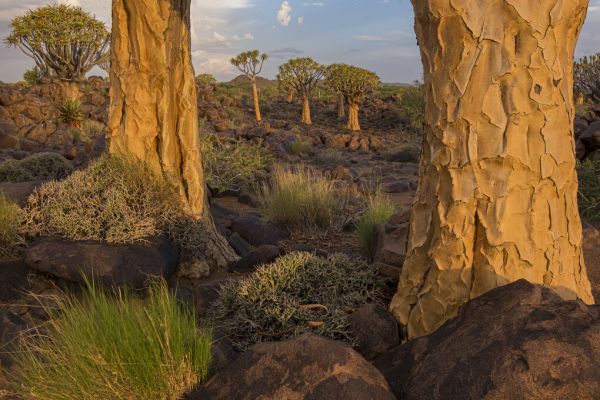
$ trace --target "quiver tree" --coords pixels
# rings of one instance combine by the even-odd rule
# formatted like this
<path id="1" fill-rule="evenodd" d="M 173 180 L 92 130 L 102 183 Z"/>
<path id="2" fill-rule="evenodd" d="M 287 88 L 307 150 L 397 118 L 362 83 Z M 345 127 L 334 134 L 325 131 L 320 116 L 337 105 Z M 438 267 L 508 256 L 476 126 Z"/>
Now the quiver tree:
<path id="1" fill-rule="evenodd" d="M 343 64 L 338 64 L 329 69 L 327 79 L 328 85 L 339 94 L 341 94 L 348 104 L 348 119 L 347 126 L 350 131 L 360 131 L 359 114 L 359 108 L 364 98 L 378 87 L 379 83 L 379 77 L 374 73 L 365 69 Z"/>
<path id="2" fill-rule="evenodd" d="M 277 77 L 281 87 L 292 88 L 294 93 L 302 100 L 302 124 L 311 125 L 310 96 L 312 91 L 323 77 L 326 69 L 321 65 L 310 58 L 298 58 L 289 60 L 286 64 L 279 66 L 279 73 Z"/>
<path id="3" fill-rule="evenodd" d="M 467 0 L 412 0 L 416 17 L 416 30 L 425 71 L 426 115 L 419 185 L 412 211 L 409 244 L 397 291 L 390 308 L 411 337 L 428 334 L 456 315 L 461 304 L 494 288 L 522 278 L 554 289 L 565 299 L 579 298 L 588 304 L 593 301 L 582 253 L 582 230 L 577 204 L 577 182 L 573 132 L 573 56 L 576 42 L 586 14 L 588 0 L 557 1 L 553 0 L 528 1 L 492 0 L 477 2 Z"/>
<path id="4" fill-rule="evenodd" d="M 266 54 L 260 54 L 258 50 L 254 50 L 239 54 L 237 57 L 231 59 L 231 64 L 244 74 L 251 82 L 256 121 L 259 122 L 262 120 L 259 102 L 257 84 L 257 78 L 261 72 L 264 64 L 268 57 Z"/>
<path id="5" fill-rule="evenodd" d="M 105 24 L 95 18 L 78 7 L 61 4 L 45 6 L 29 11 L 23 16 L 17 17 L 12 20 L 10 26 L 11 32 L 5 40 L 7 44 L 18 48 L 32 58 L 44 77 L 62 82 L 66 97 L 71 98 L 78 96 L 78 84 L 93 67 L 107 59 L 110 35 L 106 28 Z"/>
<path id="6" fill-rule="evenodd" d="M 574 64 L 574 86 L 576 94 L 581 95 L 588 100 L 594 103 L 600 103 L 600 53 L 584 57 Z"/>
<path id="7" fill-rule="evenodd" d="M 345 66 L 344 64 L 332 64 L 327 67 L 327 71 L 326 75 L 327 79 L 325 82 L 329 88 L 333 91 L 336 96 L 338 119 L 343 121 L 346 117 L 346 113 L 345 108 L 346 100 L 343 94 L 335 85 L 335 81 L 329 79 L 330 76 L 335 73 L 336 70 Z"/>
<path id="8" fill-rule="evenodd" d="M 174 184 L 178 191 L 183 211 L 190 218 L 205 225 L 205 234 L 195 239 L 202 243 L 205 253 L 186 267 L 191 275 L 190 268 L 206 269 L 206 263 L 210 263 L 209 268 L 226 266 L 235 256 L 225 240 L 216 230 L 208 209 L 205 179 L 203 172 L 198 132 L 197 94 L 190 50 L 190 0 L 144 0 L 112 0 L 113 25 L 111 51 L 111 100 L 108 127 L 109 153 L 140 160 Z"/>

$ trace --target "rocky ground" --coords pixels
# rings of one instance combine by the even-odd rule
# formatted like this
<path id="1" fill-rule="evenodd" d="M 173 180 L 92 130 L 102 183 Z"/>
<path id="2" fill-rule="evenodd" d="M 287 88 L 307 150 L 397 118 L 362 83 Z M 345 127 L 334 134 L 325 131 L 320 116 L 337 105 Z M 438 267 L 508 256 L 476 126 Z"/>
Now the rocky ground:
<path id="1" fill-rule="evenodd" d="M 377 304 L 367 304 L 350 315 L 352 329 L 360 343 L 356 349 L 315 335 L 304 335 L 286 342 L 260 344 L 239 355 L 225 338 L 218 338 L 214 346 L 214 367 L 212 380 L 189 395 L 188 399 L 459 399 L 502 398 L 526 399 L 600 398 L 600 308 L 561 300 L 549 290 L 520 281 L 482 296 L 465 307 L 459 317 L 429 337 L 401 344 L 402 333 L 388 311 Z M 10 366 L 9 348 L 23 330 L 44 320 L 44 314 L 27 291 L 36 295 L 53 293 L 61 289 L 76 290 L 81 266 L 90 264 L 89 260 L 103 260 L 102 271 L 113 280 L 135 287 L 142 286 L 145 273 L 162 274 L 181 287 L 181 296 L 193 302 L 201 317 L 218 297 L 220 284 L 253 271 L 255 267 L 292 250 L 309 250 L 321 255 L 338 252 L 364 257 L 351 224 L 359 211 L 358 194 L 379 187 L 394 201 L 397 213 L 388 224 L 377 227 L 375 261 L 393 289 L 404 258 L 408 229 L 408 213 L 417 184 L 420 137 L 401 116 L 393 98 L 370 99 L 361 110 L 362 132 L 350 134 L 344 130 L 333 103 L 317 98 L 313 103 L 313 127 L 299 125 L 300 106 L 275 95 L 266 102 L 264 123 L 256 125 L 246 99 L 218 92 L 212 87 L 199 87 L 198 111 L 208 130 L 221 140 L 262 141 L 281 165 L 306 165 L 321 171 L 350 193 L 346 208 L 347 216 L 343 229 L 314 233 L 292 231 L 267 219 L 255 195 L 249 188 L 213 193 L 211 204 L 215 223 L 241 258 L 227 270 L 203 278 L 176 281 L 177 258 L 170 242 L 158 242 L 144 246 L 68 242 L 47 238 L 32 244 L 22 258 L 0 260 L 0 360 L 5 368 Z M 108 83 L 100 78 L 91 78 L 82 88 L 82 112 L 87 122 L 75 125 L 57 122 L 59 97 L 56 86 L 0 85 L 0 160 L 21 159 L 38 152 L 54 152 L 73 162 L 74 168 L 82 168 L 105 149 L 104 136 L 108 104 Z M 595 108 L 576 121 L 578 153 L 582 158 L 600 148 L 600 109 Z M 594 226 L 586 223 L 584 247 L 595 296 L 600 297 L 600 234 Z M 21 203 L 40 182 L 0 183 L 5 194 Z M 296 142 L 308 143 L 307 150 L 297 154 L 290 150 Z M 0 399 L 4 385 L 0 375 Z"/>

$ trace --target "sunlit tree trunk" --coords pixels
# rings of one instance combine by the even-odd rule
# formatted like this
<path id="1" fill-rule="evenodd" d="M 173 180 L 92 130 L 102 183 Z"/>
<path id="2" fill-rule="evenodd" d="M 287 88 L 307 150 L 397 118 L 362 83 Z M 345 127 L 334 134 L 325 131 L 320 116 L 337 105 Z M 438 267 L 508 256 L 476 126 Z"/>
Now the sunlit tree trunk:
<path id="1" fill-rule="evenodd" d="M 302 106 L 302 122 L 306 125 L 310 125 L 312 124 L 311 115 L 310 104 L 308 96 L 304 96 Z"/>
<path id="2" fill-rule="evenodd" d="M 338 107 L 338 119 L 341 120 L 345 119 L 346 115 L 345 108 L 345 98 L 343 94 L 339 93 L 338 95 L 338 99 L 337 103 Z"/>
<path id="3" fill-rule="evenodd" d="M 62 96 L 64 100 L 74 101 L 78 101 L 81 97 L 80 82 L 61 80 L 57 82 L 60 88 Z"/>
<path id="4" fill-rule="evenodd" d="M 412 0 L 416 16 L 416 30 L 424 66 L 427 107 L 419 186 L 413 208 L 407 257 L 401 275 L 398 291 L 391 305 L 394 315 L 406 327 L 409 338 L 427 334 L 455 315 L 463 303 L 496 287 L 522 278 L 553 288 L 565 299 L 579 298 L 587 303 L 594 303 L 582 255 L 582 230 L 577 205 L 577 184 L 573 130 L 573 56 L 576 42 L 586 15 L 588 0 L 545 0 L 531 1 L 509 0 Z"/>
<path id="5" fill-rule="evenodd" d="M 108 130 L 109 152 L 117 155 L 132 156 L 142 161 L 177 185 L 183 209 L 192 218 L 206 222 L 207 231 L 206 235 L 207 249 L 215 258 L 219 258 L 218 264 L 225 264 L 233 255 L 226 242 L 216 231 L 208 209 L 199 143 L 195 82 L 190 50 L 190 0 L 112 0 L 111 89 L 111 100 Z"/>
<path id="6" fill-rule="evenodd" d="M 256 120 L 257 122 L 261 122 L 262 119 L 260 110 L 260 106 L 259 102 L 257 84 L 256 79 L 252 79 L 252 91 L 254 107 Z"/>
<path id="7" fill-rule="evenodd" d="M 348 111 L 348 115 L 347 128 L 352 131 L 360 131 L 361 129 L 359 121 L 359 106 L 358 104 L 353 102 L 349 102 Z"/>
<path id="8" fill-rule="evenodd" d="M 292 89 L 290 89 L 289 91 L 288 89 L 287 96 L 287 101 L 288 103 L 292 103 L 293 101 L 294 93 Z"/>

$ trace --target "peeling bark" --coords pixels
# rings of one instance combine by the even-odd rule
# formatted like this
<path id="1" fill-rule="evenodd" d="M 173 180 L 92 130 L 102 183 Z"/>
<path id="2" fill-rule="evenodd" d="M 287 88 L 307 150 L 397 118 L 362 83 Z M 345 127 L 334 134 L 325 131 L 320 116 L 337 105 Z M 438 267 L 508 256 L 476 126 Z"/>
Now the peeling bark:
<path id="1" fill-rule="evenodd" d="M 255 113 L 255 117 L 257 122 L 261 122 L 262 119 L 260 109 L 256 79 L 252 79 L 252 89 L 253 101 Z"/>
<path id="2" fill-rule="evenodd" d="M 348 109 L 348 117 L 347 128 L 352 131 L 360 131 L 361 129 L 359 121 L 359 108 L 358 104 L 354 103 L 350 103 Z"/>
<path id="3" fill-rule="evenodd" d="M 310 125 L 312 124 L 311 115 L 310 104 L 308 96 L 304 96 L 303 100 L 302 117 L 302 122 L 306 125 Z"/>
<path id="4" fill-rule="evenodd" d="M 573 127 L 573 56 L 576 42 L 586 15 L 588 0 L 540 0 L 536 1 L 498 0 L 412 0 L 416 18 L 416 30 L 424 66 L 427 105 L 424 142 L 420 170 L 420 182 L 412 212 L 408 250 L 397 293 L 390 307 L 411 338 L 430 333 L 456 314 L 461 304 L 494 288 L 522 278 L 553 288 L 565 299 L 579 299 L 591 304 L 593 300 L 582 253 L 582 230 L 577 205 L 577 183 Z"/>
<path id="5" fill-rule="evenodd" d="M 177 186 L 183 210 L 190 217 L 203 223 L 205 235 L 201 240 L 206 244 L 205 255 L 209 255 L 211 265 L 223 267 L 227 260 L 234 260 L 235 256 L 225 240 L 216 230 L 208 208 L 205 179 L 202 168 L 199 141 L 196 88 L 190 50 L 190 0 L 112 0 L 112 31 L 110 89 L 111 100 L 108 127 L 109 153 L 138 158 Z"/>

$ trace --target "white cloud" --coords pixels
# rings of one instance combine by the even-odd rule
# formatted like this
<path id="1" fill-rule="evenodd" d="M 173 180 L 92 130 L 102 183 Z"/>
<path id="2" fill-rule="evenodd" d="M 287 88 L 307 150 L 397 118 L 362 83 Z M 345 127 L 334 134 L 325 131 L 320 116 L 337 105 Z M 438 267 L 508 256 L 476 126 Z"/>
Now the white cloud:
<path id="1" fill-rule="evenodd" d="M 300 27 L 302 27 L 304 23 L 304 17 L 301 16 L 297 18 L 297 22 Z"/>
<path id="2" fill-rule="evenodd" d="M 214 31 L 213 33 L 213 37 L 214 41 L 219 42 L 223 42 L 227 39 L 226 38 L 224 35 L 217 33 L 219 32 Z"/>
<path id="3" fill-rule="evenodd" d="M 277 13 L 277 19 L 279 23 L 283 26 L 287 27 L 291 21 L 291 13 L 292 9 L 288 1 L 286 0 L 281 4 L 280 8 Z"/>
<path id="4" fill-rule="evenodd" d="M 302 4 L 304 5 L 302 6 L 307 7 L 323 7 L 325 4 L 322 2 L 306 2 Z"/>
<path id="5" fill-rule="evenodd" d="M 245 40 L 254 40 L 255 38 L 253 34 L 249 32 L 248 32 L 244 34 L 242 38 Z"/>
<path id="6" fill-rule="evenodd" d="M 222 9 L 237 9 L 253 7 L 254 5 L 253 0 L 195 0 L 192 4 L 192 8 L 196 7 L 200 8 L 217 10 Z"/>

